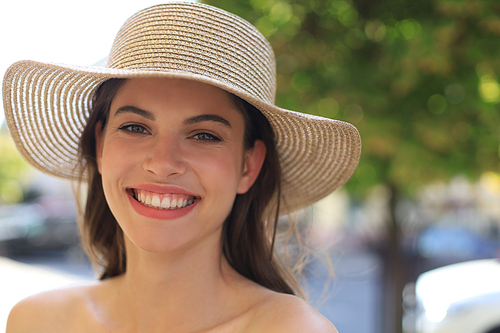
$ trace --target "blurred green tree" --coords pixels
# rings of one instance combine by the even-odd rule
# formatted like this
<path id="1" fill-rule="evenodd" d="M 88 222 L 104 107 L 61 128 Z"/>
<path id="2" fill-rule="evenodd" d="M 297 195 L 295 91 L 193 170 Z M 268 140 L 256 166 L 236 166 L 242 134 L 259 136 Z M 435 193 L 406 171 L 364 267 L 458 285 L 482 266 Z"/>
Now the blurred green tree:
<path id="1" fill-rule="evenodd" d="M 400 229 L 395 216 L 395 204 L 398 197 L 412 194 L 422 185 L 435 180 L 445 180 L 459 173 L 474 178 L 487 171 L 498 171 L 500 167 L 500 86 L 498 80 L 500 69 L 500 2 L 493 0 L 387 0 L 205 0 L 203 1 L 234 13 L 253 23 L 272 43 L 277 58 L 278 80 L 277 104 L 283 107 L 351 122 L 358 128 L 362 137 L 363 149 L 359 167 L 346 186 L 351 194 L 361 196 L 375 185 L 383 184 L 390 189 L 390 218 L 387 224 L 385 247 L 383 251 L 386 264 L 386 295 L 388 303 L 384 332 L 401 332 L 401 292 L 404 282 L 404 259 L 399 242 Z"/>
<path id="2" fill-rule="evenodd" d="M 0 206 L 2 203 L 9 204 L 16 203 L 23 200 L 23 192 L 22 185 L 24 181 L 24 177 L 26 176 L 27 164 L 19 154 L 12 139 L 9 134 L 5 126 L 0 126 Z"/>

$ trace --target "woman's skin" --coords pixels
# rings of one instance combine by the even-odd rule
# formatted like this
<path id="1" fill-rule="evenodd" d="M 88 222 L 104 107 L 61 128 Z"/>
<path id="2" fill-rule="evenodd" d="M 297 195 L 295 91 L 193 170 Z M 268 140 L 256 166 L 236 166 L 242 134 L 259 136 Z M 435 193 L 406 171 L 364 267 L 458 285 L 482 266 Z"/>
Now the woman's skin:
<path id="1" fill-rule="evenodd" d="M 123 275 L 102 281 L 43 293 L 24 300 L 14 307 L 8 321 L 7 332 L 305 332 L 337 332 L 332 324 L 300 298 L 271 291 L 243 277 L 233 270 L 222 255 L 221 246 L 222 224 L 229 213 L 237 193 L 245 193 L 255 181 L 264 160 L 266 148 L 259 140 L 252 149 L 245 151 L 243 146 L 244 118 L 233 104 L 227 92 L 206 84 L 189 80 L 149 78 L 128 80 L 120 89 L 112 103 L 108 122 L 101 132 L 99 124 L 96 129 L 98 167 L 102 176 L 105 195 L 110 208 L 124 232 L 127 255 L 127 271 Z M 177 209 L 162 209 L 150 207 L 171 204 L 174 200 L 182 202 Z"/>

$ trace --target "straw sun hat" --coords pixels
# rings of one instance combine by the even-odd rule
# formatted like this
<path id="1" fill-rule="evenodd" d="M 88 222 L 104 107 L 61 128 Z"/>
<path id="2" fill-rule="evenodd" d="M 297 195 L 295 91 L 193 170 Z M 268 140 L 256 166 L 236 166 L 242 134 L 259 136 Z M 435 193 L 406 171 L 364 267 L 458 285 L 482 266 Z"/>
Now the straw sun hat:
<path id="1" fill-rule="evenodd" d="M 91 108 L 93 93 L 100 84 L 110 78 L 162 77 L 190 79 L 210 84 L 232 93 L 251 103 L 267 117 L 274 130 L 283 173 L 283 196 L 289 209 L 294 210 L 308 205 L 322 198 L 346 182 L 352 174 L 358 163 L 361 146 L 358 131 L 351 124 L 282 109 L 274 105 L 276 85 L 275 58 L 270 44 L 251 24 L 237 16 L 214 7 L 196 3 L 179 2 L 150 7 L 139 12 L 126 21 L 118 33 L 112 47 L 106 67 L 90 67 L 28 61 L 15 62 L 6 72 L 3 83 L 3 97 L 6 121 L 18 148 L 24 157 L 37 168 L 56 176 L 73 179 L 78 177 L 78 142 Z"/>

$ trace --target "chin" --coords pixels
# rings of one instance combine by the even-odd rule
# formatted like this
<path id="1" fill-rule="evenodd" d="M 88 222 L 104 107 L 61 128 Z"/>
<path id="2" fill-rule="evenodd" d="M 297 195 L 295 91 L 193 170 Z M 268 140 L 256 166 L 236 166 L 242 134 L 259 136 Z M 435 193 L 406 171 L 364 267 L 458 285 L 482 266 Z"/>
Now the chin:
<path id="1" fill-rule="evenodd" d="M 145 226 L 141 227 L 136 230 L 125 228 L 124 232 L 127 245 L 127 253 L 136 249 L 153 254 L 173 254 L 191 250 L 198 251 L 205 251 L 211 247 L 220 251 L 220 243 L 221 239 L 222 223 L 211 230 L 206 230 L 200 233 L 193 233 L 191 228 L 187 227 L 175 226 L 170 225 L 167 229 L 164 224 L 158 228 L 150 226 Z"/>

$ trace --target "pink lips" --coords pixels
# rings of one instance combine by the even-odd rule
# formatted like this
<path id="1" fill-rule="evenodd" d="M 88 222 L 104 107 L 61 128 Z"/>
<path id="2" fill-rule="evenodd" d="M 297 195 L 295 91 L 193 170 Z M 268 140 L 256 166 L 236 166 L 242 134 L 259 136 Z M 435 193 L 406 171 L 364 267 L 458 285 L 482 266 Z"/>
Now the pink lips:
<path id="1" fill-rule="evenodd" d="M 127 191 L 128 198 L 132 207 L 138 214 L 149 218 L 163 220 L 173 220 L 184 216 L 190 213 L 198 204 L 199 200 L 195 200 L 194 203 L 183 208 L 171 209 L 160 209 L 146 206 L 136 200 L 133 196 L 133 191 L 131 187 Z M 164 186 L 152 184 L 141 184 L 133 187 L 133 189 L 143 190 L 160 194 L 179 194 L 191 196 L 199 198 L 197 195 L 179 187 L 175 186 Z"/>

